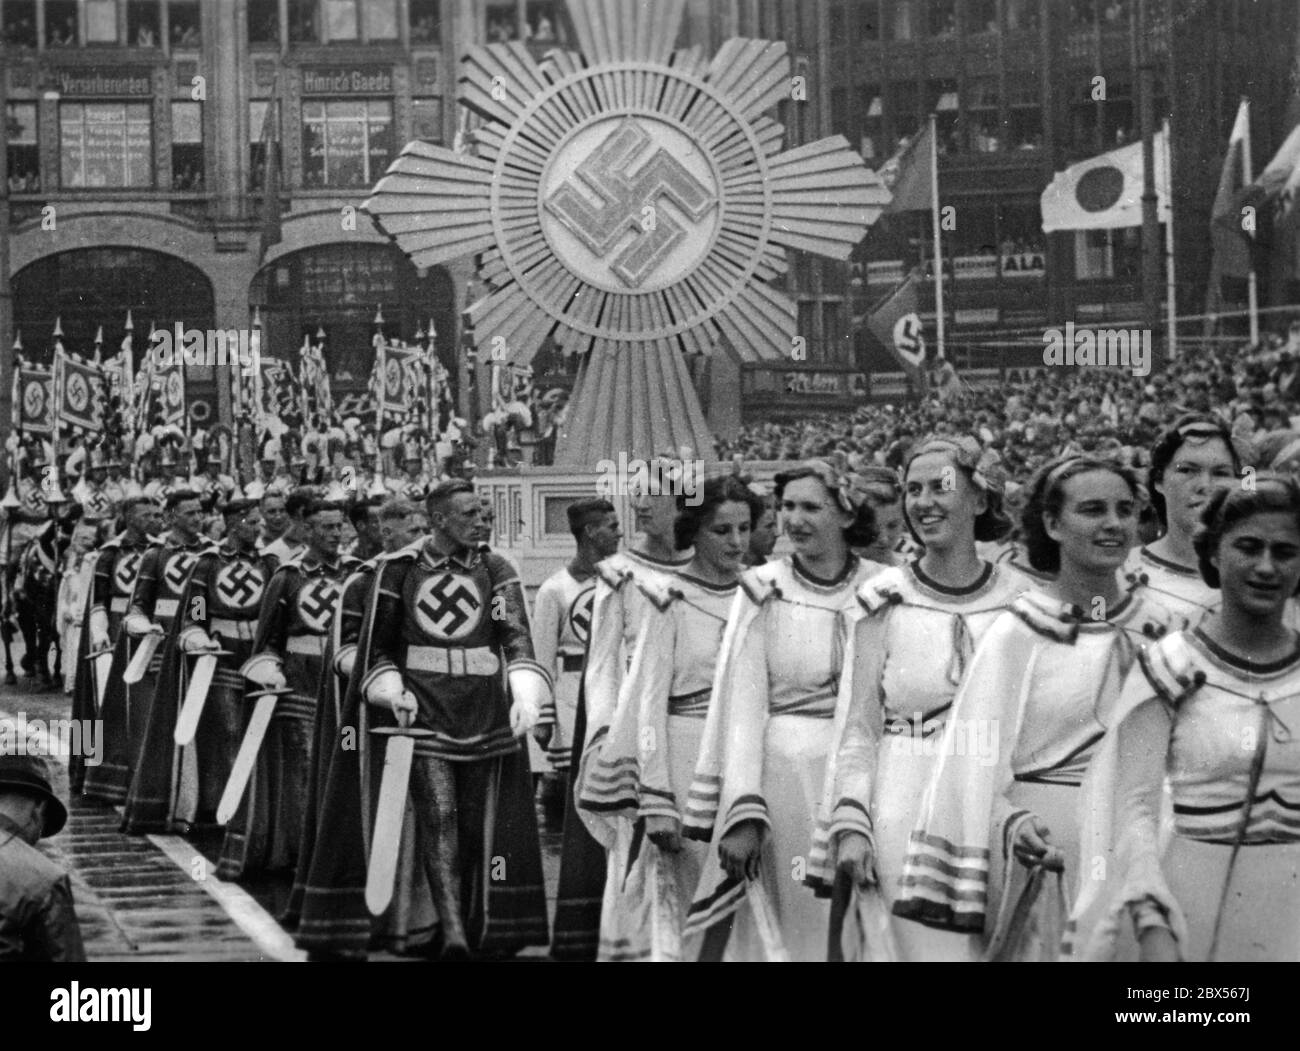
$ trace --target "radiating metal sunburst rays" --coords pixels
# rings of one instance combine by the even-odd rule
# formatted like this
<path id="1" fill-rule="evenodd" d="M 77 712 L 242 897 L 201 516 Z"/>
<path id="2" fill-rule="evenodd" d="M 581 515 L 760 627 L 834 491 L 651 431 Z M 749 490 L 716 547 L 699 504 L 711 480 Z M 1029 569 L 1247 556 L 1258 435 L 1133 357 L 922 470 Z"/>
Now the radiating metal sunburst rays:
<path id="1" fill-rule="evenodd" d="M 784 44 L 760 40 L 728 39 L 710 61 L 698 47 L 674 51 L 685 0 L 648 4 L 633 0 L 570 0 L 579 51 L 554 50 L 538 63 L 520 42 L 472 48 L 463 61 L 459 100 L 485 122 L 473 132 L 477 157 L 419 142 L 408 144 L 364 207 L 422 268 L 476 254 L 488 292 L 466 312 L 475 343 L 505 352 L 500 360 L 527 362 L 550 335 L 568 352 L 608 354 L 639 346 L 661 360 L 664 353 L 711 353 L 724 338 L 744 360 L 778 360 L 789 355 L 797 324 L 796 304 L 769 283 L 786 272 L 788 248 L 844 260 L 889 200 L 888 191 L 840 136 L 781 152 L 784 129 L 765 115 L 790 94 L 790 63 Z M 716 192 L 717 209 L 684 270 L 631 288 L 595 278 L 562 249 L 563 232 L 546 210 L 547 181 L 567 146 L 589 129 L 614 130 L 620 117 L 656 131 L 662 142 L 694 144 L 696 180 Z"/>

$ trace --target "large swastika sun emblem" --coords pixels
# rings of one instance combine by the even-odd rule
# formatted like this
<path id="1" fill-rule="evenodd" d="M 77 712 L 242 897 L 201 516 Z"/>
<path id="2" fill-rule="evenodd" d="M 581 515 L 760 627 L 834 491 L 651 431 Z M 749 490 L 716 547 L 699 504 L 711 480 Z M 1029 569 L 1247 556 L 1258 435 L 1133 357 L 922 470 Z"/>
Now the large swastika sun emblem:
<path id="1" fill-rule="evenodd" d="M 182 590 L 189 572 L 197 560 L 195 555 L 183 552 L 170 556 L 166 562 L 163 574 L 163 581 L 172 593 L 178 593 Z"/>
<path id="2" fill-rule="evenodd" d="M 568 612 L 568 620 L 570 628 L 579 641 L 586 645 L 589 639 L 595 588 L 586 588 L 578 594 L 572 602 Z"/>
<path id="3" fill-rule="evenodd" d="M 257 567 L 239 561 L 224 566 L 219 570 L 215 583 L 215 590 L 223 605 L 232 609 L 249 609 L 260 603 L 264 582 L 263 572 Z"/>
<path id="4" fill-rule="evenodd" d="M 665 124 L 628 117 L 621 120 L 611 133 L 606 122 L 593 129 L 604 138 L 593 143 L 589 135 L 579 135 L 561 153 L 556 175 L 567 172 L 575 154 L 583 157 L 570 174 L 564 174 L 545 199 L 545 210 L 594 257 L 622 287 L 644 290 L 656 275 L 670 269 L 675 280 L 707 250 L 712 226 L 702 227 L 702 221 L 718 201 L 714 179 L 705 168 L 690 169 L 679 157 L 699 156 L 698 151 L 676 140 L 679 132 Z M 572 253 L 559 252 L 574 262 Z"/>
<path id="5" fill-rule="evenodd" d="M 115 590 L 120 594 L 130 594 L 134 585 L 140 564 L 141 556 L 138 552 L 126 552 L 120 556 L 114 568 L 114 582 Z"/>
<path id="6" fill-rule="evenodd" d="M 310 581 L 299 590 L 297 603 L 299 618 L 308 629 L 316 633 L 323 633 L 329 629 L 332 619 L 335 603 L 339 594 L 339 589 L 335 581 L 319 578 Z"/>
<path id="7" fill-rule="evenodd" d="M 24 407 L 28 420 L 38 419 L 44 415 L 47 395 L 45 385 L 39 381 L 29 381 L 24 390 L 23 397 Z"/>
<path id="8" fill-rule="evenodd" d="M 459 639 L 471 633 L 479 623 L 484 601 L 473 578 L 459 574 L 446 573 L 424 581 L 418 589 L 414 606 L 417 620 L 421 630 L 435 638 L 447 640 Z"/>

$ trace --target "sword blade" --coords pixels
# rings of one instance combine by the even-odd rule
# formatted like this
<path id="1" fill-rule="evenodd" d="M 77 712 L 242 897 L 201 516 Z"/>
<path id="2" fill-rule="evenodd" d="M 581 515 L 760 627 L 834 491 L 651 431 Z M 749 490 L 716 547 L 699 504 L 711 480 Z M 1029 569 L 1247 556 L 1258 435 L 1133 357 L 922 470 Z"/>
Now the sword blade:
<path id="1" fill-rule="evenodd" d="M 392 898 L 415 742 L 413 736 L 393 735 L 388 738 L 369 861 L 365 896 L 367 906 L 372 915 L 379 916 L 386 910 Z"/>
<path id="2" fill-rule="evenodd" d="M 92 663 L 96 692 L 95 699 L 97 712 L 101 710 L 109 683 L 112 663 L 112 650 L 103 653 L 93 658 Z"/>
<path id="3" fill-rule="evenodd" d="M 143 678 L 154 655 L 163 637 L 160 633 L 155 632 L 144 636 L 141 640 L 133 657 L 123 675 L 124 683 L 131 685 L 139 682 Z"/>
<path id="4" fill-rule="evenodd" d="M 195 664 L 174 732 L 174 741 L 181 746 L 189 745 L 194 739 L 208 693 L 217 665 L 217 656 L 208 654 L 200 655 Z"/>
<path id="5" fill-rule="evenodd" d="M 228 824 L 238 808 L 249 780 L 255 767 L 256 760 L 269 725 L 278 697 L 272 694 L 259 697 L 249 724 L 233 765 L 231 775 L 217 809 L 217 820 L 219 824 Z"/>

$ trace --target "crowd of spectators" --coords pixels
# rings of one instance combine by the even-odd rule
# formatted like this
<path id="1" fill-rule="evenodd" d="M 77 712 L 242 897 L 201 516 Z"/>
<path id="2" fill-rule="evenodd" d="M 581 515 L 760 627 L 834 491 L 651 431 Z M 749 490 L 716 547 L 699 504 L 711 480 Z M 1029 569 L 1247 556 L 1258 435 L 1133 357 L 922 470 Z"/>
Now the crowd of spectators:
<path id="1" fill-rule="evenodd" d="M 1274 459 L 1300 438 L 1300 330 L 1297 325 L 1288 338 L 1272 335 L 1256 346 L 1221 345 L 1186 351 L 1162 370 L 1140 378 L 1125 371 L 1088 368 L 1041 368 L 1008 372 L 1006 382 L 993 389 L 968 389 L 947 401 L 934 396 L 913 404 L 869 404 L 848 415 L 810 415 L 796 421 L 766 422 L 747 425 L 734 440 L 719 442 L 720 458 L 767 461 L 833 458 L 855 471 L 871 466 L 900 467 L 912 443 L 929 433 L 970 433 L 998 452 L 1012 493 L 1042 464 L 1059 455 L 1080 452 L 1107 455 L 1142 471 L 1149 463 L 1149 450 L 1161 430 L 1186 411 L 1216 412 L 1239 437 L 1252 443 L 1258 467 L 1285 466 Z"/>

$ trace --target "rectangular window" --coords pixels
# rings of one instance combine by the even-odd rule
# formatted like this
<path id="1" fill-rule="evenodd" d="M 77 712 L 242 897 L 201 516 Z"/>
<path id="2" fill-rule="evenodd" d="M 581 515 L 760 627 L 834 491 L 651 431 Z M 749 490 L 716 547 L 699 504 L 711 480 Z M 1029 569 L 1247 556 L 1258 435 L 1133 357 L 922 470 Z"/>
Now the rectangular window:
<path id="1" fill-rule="evenodd" d="M 440 0 L 409 0 L 410 36 L 412 44 L 424 44 L 440 42 Z"/>
<path id="2" fill-rule="evenodd" d="M 145 188 L 153 186 L 151 107 L 149 103 L 108 103 L 62 103 L 59 109 L 60 131 L 61 183 L 64 189 Z"/>
<path id="3" fill-rule="evenodd" d="M 485 5 L 485 39 L 487 43 L 505 43 L 519 38 L 518 18 L 518 6 L 513 2 L 490 2 Z"/>
<path id="4" fill-rule="evenodd" d="M 330 42 L 358 40 L 357 0 L 323 0 L 326 33 L 325 40 Z"/>
<path id="5" fill-rule="evenodd" d="M 948 37 L 956 35 L 957 25 L 955 0 L 930 0 L 928 15 L 928 27 L 930 35 L 936 37 Z"/>
<path id="6" fill-rule="evenodd" d="M 366 0 L 361 6 L 364 34 L 367 41 L 395 40 L 398 36 L 397 0 Z"/>
<path id="7" fill-rule="evenodd" d="M 387 169 L 393 153 L 392 103 L 388 101 L 340 100 L 325 102 L 305 102 L 303 106 L 303 152 L 304 186 L 308 188 L 371 186 Z"/>
<path id="8" fill-rule="evenodd" d="M 127 7 L 127 45 L 142 47 L 156 47 L 161 45 L 159 7 L 156 0 L 129 0 Z"/>
<path id="9" fill-rule="evenodd" d="M 272 123 L 268 124 L 268 116 L 270 112 L 270 100 L 251 100 L 250 105 L 249 135 L 250 141 L 249 158 L 250 190 L 260 190 L 264 185 L 268 144 L 277 134 L 275 123 L 280 115 L 278 103 Z M 277 157 L 280 162 L 282 167 L 282 158 Z"/>
<path id="10" fill-rule="evenodd" d="M 45 29 L 47 45 L 53 48 L 77 46 L 80 42 L 78 7 L 75 0 L 47 0 L 45 7 Z"/>
<path id="11" fill-rule="evenodd" d="M 31 193 L 40 191 L 39 154 L 37 131 L 37 108 L 35 103 L 10 103 L 6 108 L 7 154 L 7 177 L 9 193 Z"/>
<path id="12" fill-rule="evenodd" d="M 289 35 L 291 43 L 316 43 L 321 40 L 317 23 L 317 0 L 289 0 Z"/>
<path id="13" fill-rule="evenodd" d="M 198 49 L 201 44 L 201 24 L 199 4 L 190 0 L 171 0 L 168 8 L 169 30 L 172 47 L 176 49 Z M 249 16 L 250 24 L 253 17 L 253 5 L 250 4 Z M 278 13 L 276 14 L 276 24 L 278 30 Z"/>
<path id="14" fill-rule="evenodd" d="M 895 41 L 908 41 L 913 39 L 916 34 L 916 5 L 920 0 L 893 0 L 890 38 Z"/>
<path id="15" fill-rule="evenodd" d="M 35 47 L 37 42 L 36 29 L 36 7 L 35 0 L 6 0 L 0 7 L 0 38 L 6 45 L 14 47 Z"/>
<path id="16" fill-rule="evenodd" d="M 117 5 L 116 0 L 86 0 L 84 5 L 85 25 L 85 41 L 88 45 L 101 44 L 114 44 L 118 43 Z"/>
<path id="17" fill-rule="evenodd" d="M 563 38 L 557 10 L 558 4 L 549 0 L 528 0 L 525 11 L 525 26 L 529 42 L 538 45 L 564 45 L 568 42 Z"/>
<path id="18" fill-rule="evenodd" d="M 204 165 L 201 102 L 172 102 L 172 188 L 177 191 L 200 192 L 204 189 Z"/>
<path id="19" fill-rule="evenodd" d="M 413 121 L 413 136 L 417 139 L 438 144 L 443 141 L 442 118 L 442 99 L 436 98 L 416 98 L 412 99 Z"/>
<path id="20" fill-rule="evenodd" d="M 997 0 L 966 0 L 966 33 L 971 34 L 990 32 L 996 33 L 999 29 L 997 18 Z"/>
<path id="21" fill-rule="evenodd" d="M 1039 27 L 1039 6 L 1040 0 L 1004 0 L 1005 8 L 1006 27 L 1008 32 L 1036 32 Z"/>
<path id="22" fill-rule="evenodd" d="M 277 0 L 248 0 L 247 14 L 249 39 L 251 44 L 263 44 L 280 45 L 279 5 Z"/>
<path id="23" fill-rule="evenodd" d="M 1114 277 L 1113 238 L 1114 230 L 1084 230 L 1075 232 L 1076 278 L 1081 279 L 1107 279 Z"/>
<path id="24" fill-rule="evenodd" d="M 880 40 L 880 11 L 879 6 L 880 0 L 858 0 L 857 8 L 858 32 L 861 39 L 872 41 Z"/>

